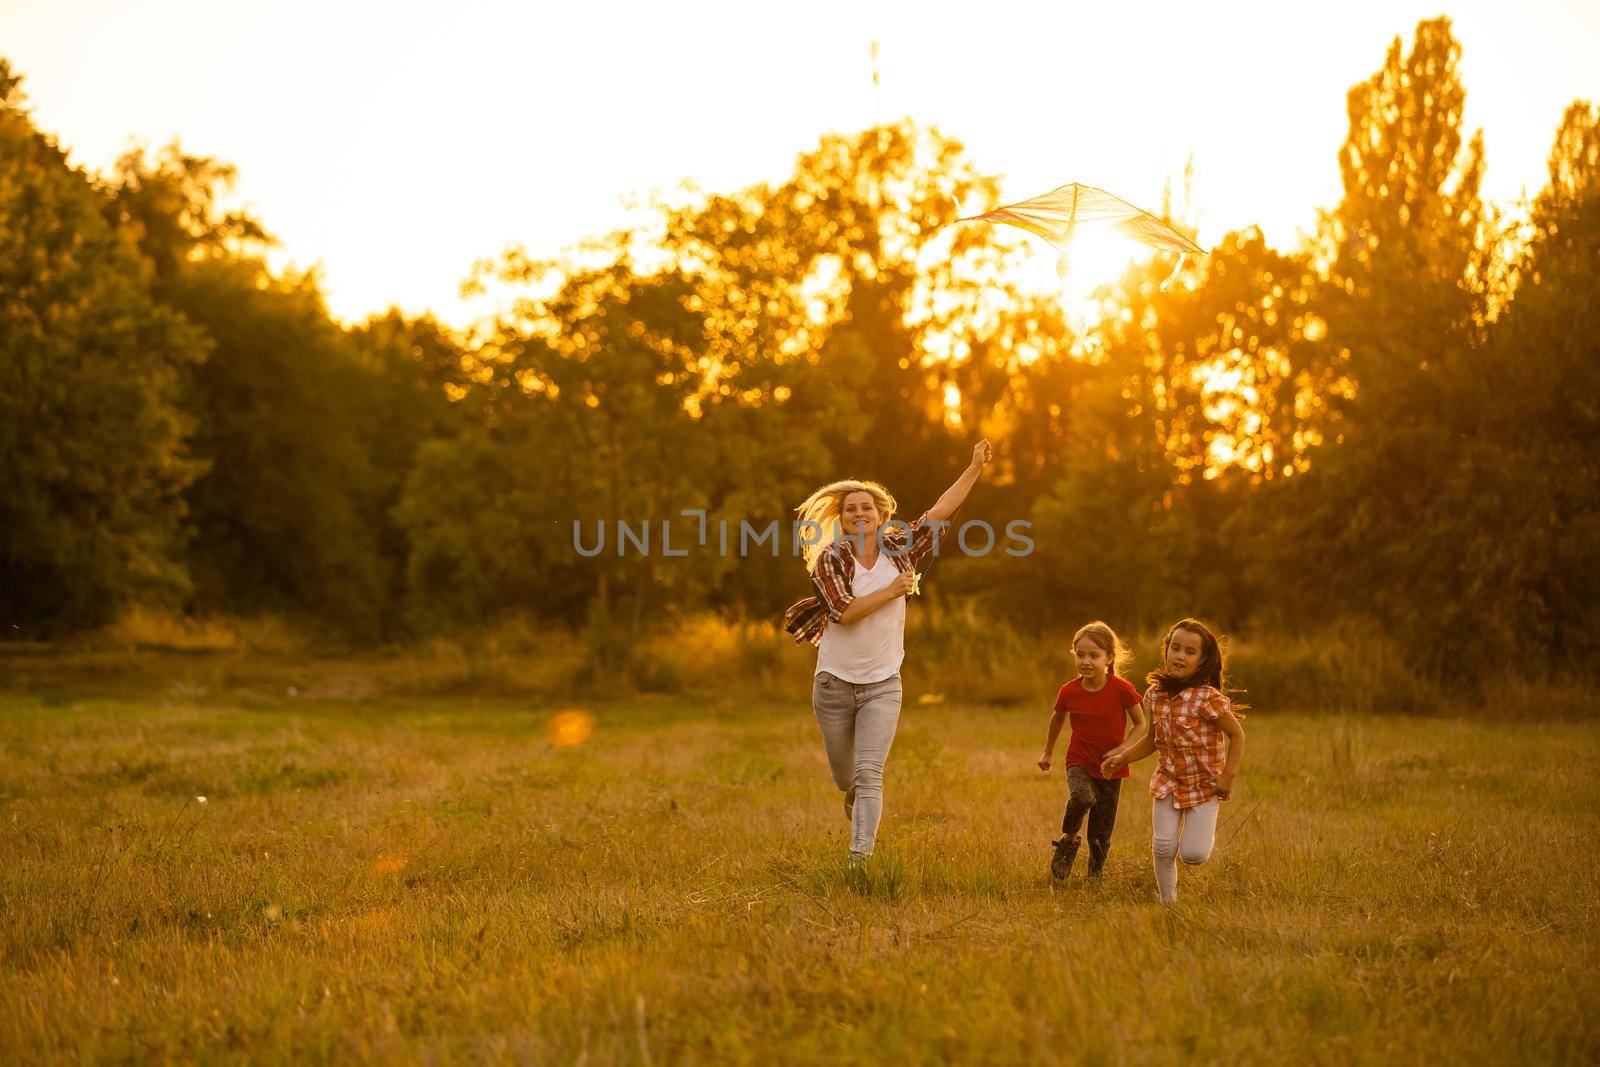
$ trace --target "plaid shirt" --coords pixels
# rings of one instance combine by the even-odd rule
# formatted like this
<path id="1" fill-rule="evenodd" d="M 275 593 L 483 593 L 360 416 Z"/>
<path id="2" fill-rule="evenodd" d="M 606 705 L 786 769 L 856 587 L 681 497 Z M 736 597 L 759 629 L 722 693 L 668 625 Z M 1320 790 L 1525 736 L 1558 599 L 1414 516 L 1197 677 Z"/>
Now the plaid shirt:
<path id="1" fill-rule="evenodd" d="M 782 627 L 794 637 L 795 643 L 820 644 L 823 631 L 829 622 L 840 622 L 844 608 L 855 598 L 852 587 L 856 564 L 852 543 L 848 538 L 841 537 L 821 552 L 811 576 L 818 593 L 795 602 L 785 610 Z M 899 525 L 881 534 L 881 550 L 887 553 L 901 572 L 909 570 L 932 550 L 943 524 L 932 521 L 925 512 L 910 524 Z M 905 547 L 908 536 L 910 540 L 909 551 Z"/>
<path id="2" fill-rule="evenodd" d="M 1158 757 L 1158 764 L 1150 779 L 1150 793 L 1153 798 L 1172 796 L 1175 808 L 1186 809 L 1205 803 L 1216 794 L 1212 779 L 1223 771 L 1226 761 L 1226 735 L 1217 722 L 1222 713 L 1231 711 L 1231 701 L 1226 695 L 1209 686 L 1187 688 L 1175 695 L 1164 693 L 1158 685 L 1150 685 L 1143 699 Z"/>

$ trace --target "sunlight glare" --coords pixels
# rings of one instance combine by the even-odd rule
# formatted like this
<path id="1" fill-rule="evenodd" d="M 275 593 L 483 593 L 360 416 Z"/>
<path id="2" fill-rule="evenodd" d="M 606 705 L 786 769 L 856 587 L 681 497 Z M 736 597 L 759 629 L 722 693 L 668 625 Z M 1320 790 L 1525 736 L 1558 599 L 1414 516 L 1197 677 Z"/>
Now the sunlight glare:
<path id="1" fill-rule="evenodd" d="M 1029 239 L 1030 246 L 1037 251 L 1027 258 L 1025 272 L 1018 280 L 1019 284 L 1035 291 L 1059 294 L 1060 304 L 1070 323 L 1079 329 L 1097 324 L 1103 312 L 1096 294 L 1101 289 L 1116 282 L 1129 267 L 1152 253 L 1147 247 L 1114 231 L 1081 230 L 1072 237 L 1067 256 L 1056 255 L 1054 248 L 1036 239 Z"/>
<path id="2" fill-rule="evenodd" d="M 576 709 L 569 709 L 559 712 L 551 718 L 548 728 L 549 741 L 557 747 L 574 747 L 586 741 L 592 733 L 595 721 L 593 716 L 587 712 Z"/>

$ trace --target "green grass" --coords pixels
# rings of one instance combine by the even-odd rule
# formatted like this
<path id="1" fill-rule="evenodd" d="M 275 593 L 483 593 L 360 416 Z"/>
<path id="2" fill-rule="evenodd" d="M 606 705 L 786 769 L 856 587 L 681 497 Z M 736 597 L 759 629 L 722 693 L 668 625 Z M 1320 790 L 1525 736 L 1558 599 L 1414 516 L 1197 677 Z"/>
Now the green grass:
<path id="1" fill-rule="evenodd" d="M 845 869 L 846 826 L 803 692 L 768 698 L 648 698 L 587 705 L 596 727 L 584 744 L 558 749 L 547 737 L 556 704 L 397 698 L 344 702 L 163 687 L 150 697 L 0 694 L 0 1042 L 4 1060 L 266 1062 L 500 1060 L 543 1063 L 1292 1062 L 1594 1062 L 1600 1052 L 1595 973 L 1600 726 L 1257 712 L 1248 718 L 1250 753 L 1209 866 L 1180 870 L 1180 905 L 1159 907 L 1149 866 L 1148 760 L 1127 784 L 1106 878 L 1052 889 L 1045 870 L 1065 791 L 1059 776 L 1033 768 L 1048 711 L 908 704 L 891 757 L 879 856 L 864 873 Z"/>

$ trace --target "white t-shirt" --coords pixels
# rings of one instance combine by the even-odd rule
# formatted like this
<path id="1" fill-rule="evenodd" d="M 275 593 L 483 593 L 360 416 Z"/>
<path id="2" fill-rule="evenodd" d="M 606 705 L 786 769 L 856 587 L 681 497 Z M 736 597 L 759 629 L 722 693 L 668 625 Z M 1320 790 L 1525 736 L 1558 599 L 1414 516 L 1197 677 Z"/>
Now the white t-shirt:
<path id="1" fill-rule="evenodd" d="M 861 684 L 886 680 L 899 670 L 904 657 L 903 634 L 906 615 L 905 597 L 896 597 L 883 607 L 851 623 L 828 622 L 823 631 L 818 649 L 817 673 L 827 672 L 845 681 Z M 877 561 L 872 568 L 865 568 L 858 559 L 850 588 L 857 598 L 891 585 L 900 573 L 895 561 L 887 552 L 880 549 Z"/>

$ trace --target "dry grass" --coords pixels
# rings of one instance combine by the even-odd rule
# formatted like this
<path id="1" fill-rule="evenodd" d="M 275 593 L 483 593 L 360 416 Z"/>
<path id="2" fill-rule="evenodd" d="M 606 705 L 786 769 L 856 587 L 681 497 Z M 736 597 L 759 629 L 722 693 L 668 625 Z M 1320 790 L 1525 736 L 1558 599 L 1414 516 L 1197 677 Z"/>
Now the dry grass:
<path id="1" fill-rule="evenodd" d="M 888 815 L 876 864 L 859 878 L 843 869 L 846 826 L 800 686 L 747 695 L 650 696 L 583 704 L 594 732 L 551 723 L 571 702 L 386 697 L 315 700 L 237 684 L 84 698 L 59 685 L 44 697 L 17 690 L 18 678 L 49 675 L 11 656 L 0 711 L 0 1046 L 17 1061 L 249 1061 L 791 1062 L 1593 1062 L 1600 1053 L 1594 970 L 1600 729 L 1590 724 L 1279 713 L 1259 703 L 1239 795 L 1226 809 L 1213 864 L 1179 873 L 1183 902 L 1170 911 L 1154 904 L 1142 764 L 1126 789 L 1108 874 L 1100 885 L 1047 886 L 1048 840 L 1060 815 L 1061 782 L 1032 768 L 1045 721 L 1040 711 L 909 701 L 888 768 Z M 119 676 L 130 692 L 180 657 Z"/>

